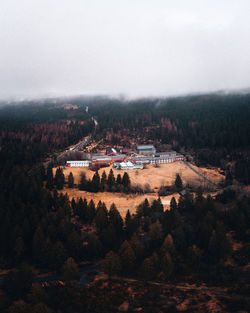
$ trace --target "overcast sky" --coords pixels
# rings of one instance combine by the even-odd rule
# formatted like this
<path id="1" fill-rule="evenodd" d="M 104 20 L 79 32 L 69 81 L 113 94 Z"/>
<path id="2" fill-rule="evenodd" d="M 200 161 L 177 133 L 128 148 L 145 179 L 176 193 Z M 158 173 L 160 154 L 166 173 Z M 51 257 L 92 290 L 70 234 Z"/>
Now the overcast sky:
<path id="1" fill-rule="evenodd" d="M 0 98 L 7 97 L 82 94 L 124 94 L 130 96 L 159 96 L 250 87 L 250 0 L 96 0 L 0 0 Z"/>

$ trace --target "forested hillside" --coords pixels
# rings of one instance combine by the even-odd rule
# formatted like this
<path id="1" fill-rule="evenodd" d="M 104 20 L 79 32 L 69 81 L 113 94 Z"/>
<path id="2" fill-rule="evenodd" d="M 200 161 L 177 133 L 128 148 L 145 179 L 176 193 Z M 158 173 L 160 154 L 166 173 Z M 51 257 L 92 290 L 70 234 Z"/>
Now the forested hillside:
<path id="1" fill-rule="evenodd" d="M 82 198 L 69 200 L 68 195 L 60 193 L 66 183 L 69 187 L 74 185 L 73 177 L 65 178 L 61 169 L 53 176 L 51 165 L 43 167 L 46 157 L 53 161 L 53 153 L 63 150 L 92 133 L 96 140 L 102 138 L 107 142 L 119 144 L 125 138 L 131 138 L 155 143 L 157 147 L 181 150 L 200 164 L 220 166 L 227 172 L 227 180 L 232 182 L 232 175 L 241 183 L 249 184 L 249 139 L 250 95 L 224 96 L 207 95 L 172 99 L 151 99 L 128 101 L 104 98 L 76 98 L 65 101 L 38 103 L 33 102 L 20 105 L 1 107 L 0 112 L 0 262 L 1 273 L 0 312 L 36 312 L 116 312 L 126 296 L 132 308 L 146 307 L 156 301 L 157 312 L 178 311 L 178 300 L 165 299 L 164 309 L 158 301 L 160 286 L 168 287 L 186 283 L 204 283 L 212 288 L 216 285 L 221 290 L 215 294 L 225 311 L 246 310 L 250 301 L 246 295 L 249 290 L 248 276 L 250 227 L 250 200 L 242 185 L 236 189 L 228 187 L 215 196 L 204 195 L 199 187 L 194 194 L 187 191 L 178 201 L 172 197 L 169 211 L 164 211 L 160 198 L 150 203 L 147 199 L 137 207 L 136 213 L 132 215 L 129 210 L 124 221 L 114 203 L 109 209 L 104 202 L 95 203 Z M 78 188 L 92 192 L 102 191 L 132 193 L 128 174 L 115 178 L 111 171 L 105 179 L 95 172 L 90 182 L 83 175 Z M 111 278 L 115 276 L 120 282 L 114 289 L 109 287 L 109 280 L 85 288 L 79 284 L 79 266 L 84 262 L 94 262 Z M 41 274 L 59 276 L 60 286 L 42 285 L 39 281 Z M 140 293 L 143 287 L 147 296 L 130 295 L 133 288 Z M 98 120 L 98 126 L 94 132 L 93 116 Z M 151 282 L 162 284 L 153 290 Z M 137 287 L 128 282 L 132 277 Z M 172 289 L 171 293 L 176 297 L 177 291 Z M 85 112 L 88 105 L 89 113 Z"/>
<path id="2" fill-rule="evenodd" d="M 230 95 L 226 96 L 212 95 L 195 96 L 163 99 L 148 99 L 123 102 L 114 100 L 110 103 L 107 101 L 91 106 L 91 112 L 100 120 L 99 131 L 101 135 L 111 131 L 113 142 L 118 144 L 124 136 L 135 138 L 141 138 L 146 140 L 152 140 L 156 145 L 167 144 L 177 151 L 184 151 L 193 156 L 198 164 L 219 166 L 229 174 L 232 175 L 245 184 L 249 184 L 250 166 L 249 153 L 250 145 L 249 141 L 250 135 L 250 95 Z"/>

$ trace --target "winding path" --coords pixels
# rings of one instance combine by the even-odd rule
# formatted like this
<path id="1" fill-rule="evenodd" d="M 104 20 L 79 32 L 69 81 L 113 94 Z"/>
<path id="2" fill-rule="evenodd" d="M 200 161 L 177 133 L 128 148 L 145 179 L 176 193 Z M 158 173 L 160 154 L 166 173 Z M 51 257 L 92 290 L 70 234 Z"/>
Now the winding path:
<path id="1" fill-rule="evenodd" d="M 187 161 L 183 160 L 182 162 L 187 166 L 194 172 L 201 177 L 201 178 L 215 187 L 218 188 L 218 185 L 213 182 L 206 177 L 200 173 L 190 165 Z"/>

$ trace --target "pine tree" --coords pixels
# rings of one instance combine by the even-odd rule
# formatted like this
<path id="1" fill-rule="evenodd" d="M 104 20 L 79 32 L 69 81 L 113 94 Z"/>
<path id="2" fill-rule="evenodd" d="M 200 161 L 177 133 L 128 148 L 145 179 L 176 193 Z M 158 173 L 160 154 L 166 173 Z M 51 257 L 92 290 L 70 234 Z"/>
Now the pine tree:
<path id="1" fill-rule="evenodd" d="M 74 177 L 72 172 L 71 171 L 68 177 L 68 188 L 73 188 L 74 186 Z"/>
<path id="2" fill-rule="evenodd" d="M 92 181 L 92 191 L 94 192 L 98 192 L 100 189 L 100 177 L 98 172 L 97 170 L 93 176 Z"/>
<path id="3" fill-rule="evenodd" d="M 140 262 L 142 260 L 144 252 L 144 247 L 136 233 L 134 233 L 131 238 L 130 240 L 130 244 L 133 249 L 134 252 L 136 257 L 136 260 Z"/>
<path id="4" fill-rule="evenodd" d="M 88 205 L 88 219 L 89 223 L 92 223 L 96 213 L 95 204 L 93 200 L 91 199 Z"/>
<path id="5" fill-rule="evenodd" d="M 140 269 L 140 275 L 143 279 L 148 280 L 153 280 L 156 274 L 156 270 L 155 268 L 153 259 L 151 257 L 147 257 L 143 262 Z"/>
<path id="6" fill-rule="evenodd" d="M 105 171 L 103 171 L 101 178 L 100 189 L 101 191 L 105 191 L 106 190 L 107 182 L 107 176 Z"/>
<path id="7" fill-rule="evenodd" d="M 164 256 L 168 251 L 171 255 L 174 255 L 176 251 L 176 248 L 175 247 L 173 238 L 171 234 L 168 234 L 165 239 L 161 248 L 161 252 Z"/>
<path id="8" fill-rule="evenodd" d="M 122 185 L 124 186 L 124 190 L 127 191 L 131 190 L 130 189 L 130 180 L 129 176 L 127 172 L 125 172 L 122 179 Z"/>
<path id="9" fill-rule="evenodd" d="M 79 186 L 79 190 L 86 190 L 87 186 L 87 181 L 85 172 L 82 172 L 81 175 L 81 177 Z"/>
<path id="10" fill-rule="evenodd" d="M 109 220 L 110 222 L 114 227 L 116 231 L 117 235 L 121 235 L 123 230 L 123 218 L 122 220 L 121 216 L 114 203 L 113 203 L 110 208 L 109 215 Z"/>
<path id="11" fill-rule="evenodd" d="M 110 276 L 115 275 L 121 274 L 120 273 L 122 268 L 121 265 L 120 257 L 115 252 L 111 251 L 110 252 L 106 254 L 105 258 L 102 263 L 104 271 Z"/>
<path id="12" fill-rule="evenodd" d="M 161 260 L 161 267 L 164 274 L 165 278 L 169 278 L 173 274 L 174 268 L 174 264 L 172 260 L 171 256 L 169 252 L 167 252 L 163 257 Z"/>
<path id="13" fill-rule="evenodd" d="M 177 203 L 175 197 L 172 197 L 170 203 L 170 209 L 173 210 L 177 209 Z"/>
<path id="14" fill-rule="evenodd" d="M 80 198 L 77 205 L 77 214 L 82 221 L 86 223 L 87 221 L 88 223 L 88 216 L 87 218 L 88 212 L 87 214 L 88 210 L 88 206 L 86 198 L 85 197 L 83 201 L 82 198 Z"/>
<path id="15" fill-rule="evenodd" d="M 107 183 L 109 191 L 112 191 L 112 189 L 115 185 L 115 178 L 113 172 L 113 171 L 111 168 L 108 176 L 108 178 Z"/>
<path id="16" fill-rule="evenodd" d="M 22 237 L 18 237 L 15 244 L 14 250 L 16 259 L 20 261 L 23 258 L 24 254 L 24 242 Z"/>
<path id="17" fill-rule="evenodd" d="M 175 185 L 178 191 L 182 190 L 183 189 L 183 185 L 182 180 L 179 174 L 178 173 L 176 174 Z"/>
<path id="18" fill-rule="evenodd" d="M 127 229 L 129 226 L 130 221 L 131 223 L 131 216 L 130 211 L 128 208 L 125 219 L 125 225 Z"/>
<path id="19" fill-rule="evenodd" d="M 161 240 L 163 236 L 162 226 L 158 220 L 155 223 L 151 224 L 149 228 L 150 228 L 149 233 L 150 237 L 152 242 L 157 245 Z"/>
<path id="20" fill-rule="evenodd" d="M 159 197 L 157 200 L 154 200 L 151 206 L 151 211 L 157 213 L 163 213 L 163 206 Z"/>
<path id="21" fill-rule="evenodd" d="M 57 190 L 59 190 L 63 189 L 65 178 L 63 172 L 63 171 L 60 167 L 58 168 L 57 168 L 55 176 L 55 185 Z"/>
<path id="22" fill-rule="evenodd" d="M 99 233 L 103 231 L 104 228 L 108 226 L 108 212 L 104 203 L 99 202 L 97 208 L 95 219 L 96 226 Z"/>
<path id="23" fill-rule="evenodd" d="M 151 210 L 149 203 L 147 198 L 146 198 L 143 203 L 142 206 L 143 216 L 150 216 Z"/>
<path id="24" fill-rule="evenodd" d="M 54 270 L 55 269 L 61 268 L 61 267 L 65 261 L 67 256 L 63 243 L 61 241 L 57 241 L 53 246 L 52 251 L 52 257 L 53 257 L 51 261 L 51 266 Z"/>
<path id="25" fill-rule="evenodd" d="M 65 261 L 65 262 L 62 267 L 62 273 L 64 277 L 68 280 L 76 280 L 79 276 L 79 272 L 77 264 L 76 264 L 74 259 L 71 257 Z"/>
<path id="26" fill-rule="evenodd" d="M 52 190 L 54 185 L 53 173 L 52 169 L 53 168 L 49 165 L 47 169 L 46 178 L 47 182 L 46 183 L 46 187 L 50 190 Z"/>
<path id="27" fill-rule="evenodd" d="M 135 263 L 136 259 L 135 254 L 131 246 L 128 241 L 125 240 L 122 245 L 119 251 L 119 253 L 121 260 L 123 271 L 126 273 L 131 273 L 135 267 Z"/>
<path id="28" fill-rule="evenodd" d="M 122 179 L 121 174 L 118 174 L 117 177 L 116 181 L 116 185 L 121 185 L 122 183 Z"/>

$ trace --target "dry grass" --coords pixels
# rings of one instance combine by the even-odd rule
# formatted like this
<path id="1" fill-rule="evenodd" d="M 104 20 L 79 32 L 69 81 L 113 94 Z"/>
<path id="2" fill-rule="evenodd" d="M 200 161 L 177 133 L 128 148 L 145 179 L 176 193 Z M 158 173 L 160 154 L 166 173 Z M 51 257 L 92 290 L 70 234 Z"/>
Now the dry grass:
<path id="1" fill-rule="evenodd" d="M 86 198 L 89 202 L 92 198 L 96 205 L 100 201 L 104 201 L 108 209 L 112 203 L 115 203 L 121 214 L 124 217 L 128 209 L 129 209 L 131 213 L 135 213 L 136 207 L 147 198 L 150 202 L 158 198 L 157 190 L 162 185 L 172 185 L 178 172 L 181 176 L 184 184 L 201 185 L 201 178 L 182 162 L 176 162 L 171 164 L 163 164 L 156 168 L 152 165 L 148 165 L 144 170 L 129 170 L 128 172 L 133 185 L 141 185 L 142 187 L 146 184 L 149 184 L 154 193 L 143 195 L 127 194 L 105 192 L 101 193 L 92 193 L 84 191 L 81 191 L 75 188 L 72 189 L 64 188 L 64 193 L 68 192 L 70 199 L 75 198 Z M 64 172 L 66 179 L 71 171 L 74 175 L 75 183 L 79 183 L 82 172 L 85 172 L 87 178 L 91 178 L 95 173 L 87 168 L 79 168 L 65 167 Z M 206 173 L 206 177 L 217 183 L 224 178 L 218 171 L 211 169 L 199 168 L 194 166 L 194 168 L 202 173 Z M 180 194 L 175 194 L 170 196 L 161 197 L 161 199 L 165 209 L 169 209 L 170 200 L 174 195 L 177 201 Z M 100 177 L 105 170 L 107 175 L 112 167 L 108 167 L 99 170 Z M 122 176 L 126 170 L 119 170 L 113 169 L 115 177 L 119 172 Z M 53 169 L 55 174 L 55 169 Z"/>
<path id="2" fill-rule="evenodd" d="M 128 209 L 129 209 L 131 214 L 135 212 L 137 206 L 147 198 L 151 202 L 156 199 L 158 199 L 158 195 L 155 193 L 144 195 L 127 194 L 117 193 L 104 192 L 92 193 L 84 191 L 81 191 L 75 188 L 71 189 L 67 188 L 64 188 L 63 192 L 67 193 L 70 199 L 74 198 L 76 199 L 81 197 L 85 198 L 89 201 L 92 199 L 95 203 L 97 205 L 99 201 L 105 202 L 108 209 L 114 202 L 123 218 L 125 216 Z M 179 194 L 174 194 L 174 195 L 162 197 L 161 198 L 165 210 L 169 208 L 170 201 L 173 196 L 177 199 L 179 198 Z"/>
<path id="3" fill-rule="evenodd" d="M 177 162 L 169 164 L 161 164 L 160 167 L 156 168 L 152 165 L 148 165 L 146 169 L 140 170 L 127 170 L 128 171 L 132 184 L 138 184 L 142 186 L 149 184 L 152 189 L 158 188 L 162 185 L 171 185 L 175 182 L 176 173 L 179 173 L 181 176 L 184 184 L 201 184 L 201 178 L 182 162 Z M 71 171 L 75 179 L 75 183 L 79 183 L 81 173 L 85 172 L 87 178 L 91 178 L 95 173 L 87 168 L 79 168 L 65 167 L 64 170 L 65 177 L 67 177 Z M 216 183 L 224 179 L 224 176 L 220 174 L 216 169 L 210 169 L 200 168 L 192 166 L 202 174 L 203 174 L 212 181 Z M 126 170 L 113 169 L 115 176 L 120 173 L 122 176 Z M 107 174 L 112 167 L 110 167 L 99 169 L 100 176 L 104 170 Z"/>

